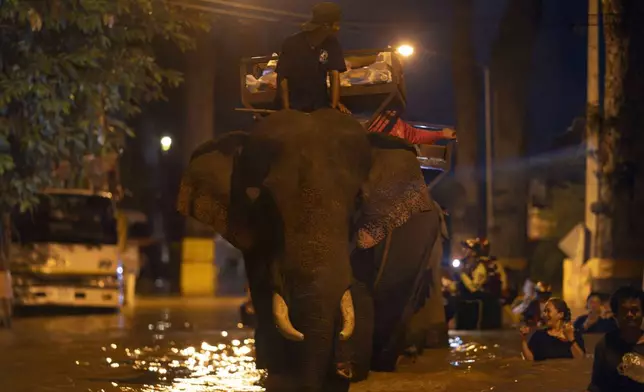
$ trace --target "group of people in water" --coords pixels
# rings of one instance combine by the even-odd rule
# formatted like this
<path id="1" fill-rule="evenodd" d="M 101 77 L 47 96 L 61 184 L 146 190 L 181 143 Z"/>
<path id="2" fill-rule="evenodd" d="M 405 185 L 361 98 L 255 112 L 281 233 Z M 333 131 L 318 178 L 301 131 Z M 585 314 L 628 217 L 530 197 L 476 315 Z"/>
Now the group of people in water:
<path id="1" fill-rule="evenodd" d="M 497 323 L 488 321 L 486 325 L 500 324 L 502 315 L 493 309 L 508 305 L 520 320 L 521 351 L 524 359 L 531 361 L 542 361 L 554 359 L 581 359 L 586 357 L 585 334 L 605 334 L 595 347 L 592 377 L 586 392 L 622 391 L 627 392 L 644 391 L 644 331 L 642 327 L 644 302 L 644 293 L 640 288 L 626 287 L 619 288 L 607 301 L 600 293 L 591 293 L 587 298 L 586 313 L 573 320 L 570 308 L 563 299 L 552 296 L 552 287 L 542 281 L 525 290 L 528 294 L 521 299 L 513 299 L 508 289 L 506 274 L 503 268 L 489 253 L 489 241 L 482 239 L 472 239 L 462 242 L 465 256 L 461 260 L 460 270 L 452 280 L 445 278 L 446 298 L 456 292 L 459 298 L 457 307 L 446 301 L 446 314 L 448 319 L 461 317 L 466 319 L 473 309 L 477 311 L 479 320 L 488 317 L 500 318 Z M 478 303 L 478 307 L 467 307 L 468 303 Z M 478 329 L 486 324 L 478 321 Z M 456 328 L 461 329 L 457 321 Z"/>
<path id="2" fill-rule="evenodd" d="M 644 293 L 641 289 L 630 287 L 621 287 L 610 298 L 608 309 L 603 308 L 600 294 L 592 293 L 587 298 L 587 314 L 581 316 L 572 322 L 570 309 L 562 299 L 553 297 L 545 300 L 544 312 L 535 326 L 524 325 L 520 329 L 523 356 L 527 360 L 540 361 L 552 359 L 580 359 L 586 356 L 583 334 L 605 334 L 595 348 L 591 382 L 586 391 L 591 392 L 623 391 L 625 392 L 644 391 L 644 330 L 642 329 L 644 297 Z"/>

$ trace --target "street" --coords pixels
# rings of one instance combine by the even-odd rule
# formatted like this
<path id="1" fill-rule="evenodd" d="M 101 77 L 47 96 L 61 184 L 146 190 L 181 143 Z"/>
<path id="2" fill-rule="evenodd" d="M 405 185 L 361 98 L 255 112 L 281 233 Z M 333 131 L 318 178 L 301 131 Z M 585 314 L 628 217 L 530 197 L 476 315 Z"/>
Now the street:
<path id="1" fill-rule="evenodd" d="M 3 392 L 119 391 L 166 392 L 263 391 L 257 383 L 262 376 L 254 367 L 252 355 L 252 331 L 238 327 L 238 309 L 241 299 L 139 299 L 134 309 L 126 309 L 120 314 L 63 314 L 29 315 L 15 319 L 13 330 L 0 330 L 0 373 Z M 402 391 L 469 391 L 522 391 L 583 391 L 590 377 L 591 359 L 535 364 L 522 361 L 519 355 L 519 335 L 515 330 L 492 332 L 452 333 L 450 350 L 429 350 L 415 363 L 404 364 L 396 374 L 372 374 L 367 382 L 352 385 L 351 392 Z M 588 341 L 587 345 L 591 354 L 594 341 Z"/>

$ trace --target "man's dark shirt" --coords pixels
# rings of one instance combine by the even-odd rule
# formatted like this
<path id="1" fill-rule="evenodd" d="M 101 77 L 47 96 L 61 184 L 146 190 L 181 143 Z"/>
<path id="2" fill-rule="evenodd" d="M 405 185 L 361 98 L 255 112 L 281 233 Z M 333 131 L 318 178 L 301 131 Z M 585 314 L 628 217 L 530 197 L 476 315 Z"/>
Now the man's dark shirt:
<path id="1" fill-rule="evenodd" d="M 644 344 L 630 344 L 624 341 L 620 337 L 620 332 L 617 330 L 606 334 L 602 340 L 598 343 L 595 349 L 594 359 L 591 383 L 587 390 L 590 392 L 640 392 L 644 391 L 644 384 L 641 384 L 625 376 L 619 374 L 618 367 L 622 361 L 624 354 L 631 352 L 644 355 Z"/>
<path id="2" fill-rule="evenodd" d="M 584 324 L 588 318 L 588 315 L 584 315 L 579 317 L 575 320 L 574 325 L 575 330 L 584 333 L 607 333 L 616 330 L 618 327 L 616 322 L 614 318 L 600 318 L 592 325 L 588 329 L 584 329 Z"/>
<path id="3" fill-rule="evenodd" d="M 327 84 L 327 76 L 330 71 L 346 72 L 346 67 L 343 52 L 340 44 L 335 36 L 330 36 L 317 47 L 312 46 L 307 40 L 306 33 L 301 32 L 286 39 L 283 45 L 276 71 L 278 75 L 278 97 L 281 105 L 281 89 L 280 84 L 283 79 L 288 79 L 289 101 L 291 109 L 309 112 L 322 108 L 330 106 L 330 102 Z"/>
<path id="4" fill-rule="evenodd" d="M 572 349 L 573 342 L 563 341 L 551 335 L 544 329 L 539 329 L 532 335 L 528 343 L 528 346 L 533 355 L 535 361 L 541 361 L 551 359 L 573 358 Z M 575 340 L 580 347 L 585 353 L 585 347 L 583 337 L 579 334 L 575 332 Z"/>

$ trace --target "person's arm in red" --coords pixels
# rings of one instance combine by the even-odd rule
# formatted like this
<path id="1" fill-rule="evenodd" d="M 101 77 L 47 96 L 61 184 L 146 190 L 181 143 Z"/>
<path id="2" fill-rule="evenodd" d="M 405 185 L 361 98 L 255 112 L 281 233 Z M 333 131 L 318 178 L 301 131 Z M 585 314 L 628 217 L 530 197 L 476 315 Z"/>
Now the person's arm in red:
<path id="1" fill-rule="evenodd" d="M 379 133 L 384 131 L 387 126 L 392 120 L 395 116 L 395 111 L 387 111 L 382 113 L 376 118 L 368 129 L 369 132 Z"/>
<path id="2" fill-rule="evenodd" d="M 441 131 L 426 131 L 416 128 L 405 122 L 399 119 L 394 126 L 391 132 L 391 135 L 402 138 L 413 144 L 433 144 L 442 139 L 455 139 L 455 133 L 453 129 L 446 128 Z"/>

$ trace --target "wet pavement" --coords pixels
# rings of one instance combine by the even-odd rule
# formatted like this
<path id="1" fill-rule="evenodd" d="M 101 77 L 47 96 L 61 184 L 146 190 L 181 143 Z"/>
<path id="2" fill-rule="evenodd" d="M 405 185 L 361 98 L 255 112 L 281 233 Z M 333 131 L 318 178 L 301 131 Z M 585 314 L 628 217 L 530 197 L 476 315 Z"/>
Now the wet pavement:
<path id="1" fill-rule="evenodd" d="M 67 391 L 100 392 L 207 392 L 239 392 L 262 391 L 259 381 L 264 375 L 254 367 L 252 332 L 238 325 L 238 309 L 241 299 L 183 299 L 138 300 L 135 308 L 125 310 L 120 314 L 50 314 L 16 319 L 12 330 L 0 330 L 0 378 L 3 392 L 60 392 Z M 454 332 L 450 340 L 451 349 L 428 351 L 414 363 L 404 364 L 397 373 L 373 373 L 367 381 L 352 386 L 351 392 L 401 391 L 410 392 L 430 391 L 475 392 L 483 391 L 522 392 L 584 391 L 590 378 L 591 358 L 579 361 L 556 361 L 539 364 L 525 362 L 520 357 L 518 332 L 508 331 L 465 333 Z M 590 354 L 596 338 L 586 341 Z"/>

